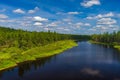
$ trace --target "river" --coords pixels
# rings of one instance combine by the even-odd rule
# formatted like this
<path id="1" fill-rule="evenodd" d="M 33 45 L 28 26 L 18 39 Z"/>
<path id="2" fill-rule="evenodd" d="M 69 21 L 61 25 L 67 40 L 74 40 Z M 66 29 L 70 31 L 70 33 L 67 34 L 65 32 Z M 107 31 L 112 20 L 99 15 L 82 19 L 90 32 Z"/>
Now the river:
<path id="1" fill-rule="evenodd" d="M 101 45 L 93 44 L 88 43 L 90 42 L 78 42 L 78 46 L 74 47 L 71 49 L 67 50 L 62 53 L 61 54 L 46 58 L 40 59 L 39 59 L 35 61 L 19 64 L 20 65 L 16 67 L 11 69 L 0 72 L 0 80 L 120 80 L 120 52 L 117 50 L 113 48 Z"/>

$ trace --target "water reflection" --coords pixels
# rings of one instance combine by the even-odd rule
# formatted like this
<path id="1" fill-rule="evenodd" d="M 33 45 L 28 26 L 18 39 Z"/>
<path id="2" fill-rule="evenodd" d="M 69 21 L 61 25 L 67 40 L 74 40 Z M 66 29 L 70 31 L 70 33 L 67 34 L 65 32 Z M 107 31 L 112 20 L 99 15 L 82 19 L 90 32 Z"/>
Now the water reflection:
<path id="1" fill-rule="evenodd" d="M 44 58 L 37 59 L 36 61 L 35 61 L 23 63 L 19 64 L 18 71 L 18 75 L 22 77 L 24 74 L 24 73 L 28 72 L 32 69 L 34 68 L 34 70 L 36 70 L 40 68 L 40 67 L 44 67 L 45 62 L 46 63 L 49 63 L 52 58 L 52 56 Z M 55 56 L 54 57 L 55 59 Z"/>
<path id="2" fill-rule="evenodd" d="M 113 63 L 118 62 L 119 64 L 120 60 L 120 51 L 115 49 L 111 46 L 102 45 L 94 44 L 93 44 L 89 47 L 91 47 L 89 51 L 88 49 L 88 52 L 86 56 L 86 58 L 87 60 L 92 60 L 91 64 L 92 63 L 94 62 L 101 63 L 99 62 L 103 63 L 107 63 L 105 62 L 109 63 Z M 88 61 L 89 62 L 91 61 Z"/>
<path id="3" fill-rule="evenodd" d="M 44 67 L 45 62 L 46 63 L 48 63 L 52 60 L 50 59 L 56 59 L 56 55 L 53 56 L 55 57 L 51 56 L 43 58 L 39 58 L 35 61 L 30 61 L 22 63 L 19 63 L 17 68 L 8 69 L 9 70 L 1 71 L 0 73 L 0 77 L 1 79 L 5 71 L 10 72 L 10 73 L 16 71 L 16 69 L 18 69 L 17 70 L 19 77 L 23 77 L 25 73 L 26 73 L 32 70 L 32 69 L 36 70 L 40 68 L 40 67 Z"/>

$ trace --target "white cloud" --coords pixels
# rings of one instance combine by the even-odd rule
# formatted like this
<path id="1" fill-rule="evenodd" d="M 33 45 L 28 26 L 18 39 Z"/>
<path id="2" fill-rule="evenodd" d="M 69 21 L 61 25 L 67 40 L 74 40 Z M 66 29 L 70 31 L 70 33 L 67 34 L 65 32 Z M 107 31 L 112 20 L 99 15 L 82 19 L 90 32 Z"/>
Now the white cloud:
<path id="1" fill-rule="evenodd" d="M 77 25 L 75 26 L 80 26 L 84 24 L 80 22 L 75 24 Z"/>
<path id="2" fill-rule="evenodd" d="M 29 23 L 25 22 L 21 22 L 20 24 L 21 26 L 30 27 L 32 25 Z"/>
<path id="3" fill-rule="evenodd" d="M 44 21 L 48 21 L 48 19 L 40 17 L 41 16 L 36 16 L 32 18 L 35 19 L 33 20 L 40 22 Z"/>
<path id="4" fill-rule="evenodd" d="M 93 17 L 89 16 L 87 17 L 86 18 L 86 19 L 91 20 L 92 19 L 96 19 Z"/>
<path id="5" fill-rule="evenodd" d="M 111 12 L 110 12 L 106 14 L 99 14 L 96 16 L 91 17 L 93 16 L 90 16 L 86 17 L 86 19 L 98 19 L 102 18 L 113 17 L 115 15 Z"/>
<path id="6" fill-rule="evenodd" d="M 96 19 L 97 20 L 96 25 L 96 26 L 88 30 L 92 31 L 91 30 L 97 33 L 109 32 L 118 31 L 120 29 L 118 25 L 117 24 L 117 20 L 113 19 L 113 17 L 117 17 L 115 15 L 117 14 L 110 12 L 106 14 L 99 14 L 96 16 L 92 16 L 94 17 L 90 16 L 85 19 Z"/>
<path id="7" fill-rule="evenodd" d="M 81 3 L 81 7 L 82 6 L 87 8 L 88 7 L 90 7 L 94 5 L 100 5 L 101 4 L 99 0 L 85 0 Z"/>
<path id="8" fill-rule="evenodd" d="M 110 12 L 106 14 L 101 15 L 103 14 L 101 14 L 97 15 L 96 18 L 100 18 L 107 17 L 113 17 L 115 15 L 111 12 Z"/>
<path id="9" fill-rule="evenodd" d="M 73 15 L 81 14 L 78 12 L 68 12 L 68 14 Z"/>
<path id="10" fill-rule="evenodd" d="M 36 22 L 32 25 L 38 26 L 42 26 L 43 24 L 39 22 Z"/>
<path id="11" fill-rule="evenodd" d="M 33 17 L 33 20 L 36 21 L 33 25 L 38 26 L 43 26 L 43 23 L 41 22 L 45 22 L 49 20 L 48 19 L 40 17 L 41 16 L 37 16 Z"/>
<path id="12" fill-rule="evenodd" d="M 107 14 L 103 16 L 107 17 L 113 17 L 115 15 L 111 12 L 110 12 Z"/>
<path id="13" fill-rule="evenodd" d="M 0 18 L 4 19 L 7 18 L 8 18 L 8 16 L 4 14 L 0 14 Z"/>
<path id="14" fill-rule="evenodd" d="M 120 27 L 117 25 L 98 25 L 100 24 L 97 25 L 94 27 L 88 30 L 92 31 L 96 31 L 98 34 L 98 32 L 102 33 L 107 32 L 119 31 Z"/>
<path id="15" fill-rule="evenodd" d="M 89 23 L 85 23 L 79 22 L 74 25 L 73 23 L 73 27 L 74 26 L 78 29 L 91 26 Z"/>
<path id="16" fill-rule="evenodd" d="M 118 22 L 114 19 L 108 18 L 102 18 L 98 20 L 97 24 L 102 24 L 109 25 L 117 23 Z"/>
<path id="17" fill-rule="evenodd" d="M 28 10 L 28 13 L 31 14 L 32 14 L 38 11 L 39 9 L 40 8 L 36 7 L 32 10 Z"/>
<path id="18" fill-rule="evenodd" d="M 109 28 L 108 26 L 102 25 L 96 25 L 96 27 L 94 28 L 98 29 L 105 30 Z"/>
<path id="19" fill-rule="evenodd" d="M 31 13 L 35 13 L 35 10 L 29 10 L 28 13 L 33 14 Z"/>
<path id="20" fill-rule="evenodd" d="M 55 23 L 50 23 L 52 24 L 48 24 L 48 26 L 54 27 L 58 25 Z"/>
<path id="21" fill-rule="evenodd" d="M 25 12 L 25 11 L 21 9 L 17 9 L 12 11 L 15 13 L 24 14 Z"/>
<path id="22" fill-rule="evenodd" d="M 88 23 L 83 24 L 86 26 L 92 26 Z"/>
<path id="23" fill-rule="evenodd" d="M 75 24 L 77 26 L 75 27 L 87 26 L 92 26 L 88 23 L 85 23 L 79 22 Z"/>
<path id="24" fill-rule="evenodd" d="M 12 20 L 0 19 L 0 22 L 4 23 L 9 22 L 15 22 L 15 20 Z"/>

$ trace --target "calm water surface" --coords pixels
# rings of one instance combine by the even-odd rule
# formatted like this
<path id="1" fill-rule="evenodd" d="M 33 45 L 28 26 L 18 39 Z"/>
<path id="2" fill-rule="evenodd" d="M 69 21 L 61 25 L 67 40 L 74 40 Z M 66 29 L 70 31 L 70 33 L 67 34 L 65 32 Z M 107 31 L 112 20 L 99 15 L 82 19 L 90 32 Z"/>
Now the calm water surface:
<path id="1" fill-rule="evenodd" d="M 62 53 L 58 55 L 46 58 L 40 59 L 36 61 L 20 64 L 19 66 L 12 69 L 0 72 L 0 80 L 120 80 L 120 52 L 112 48 L 100 45 L 91 44 L 87 42 L 79 42 L 77 47 L 75 47 Z"/>

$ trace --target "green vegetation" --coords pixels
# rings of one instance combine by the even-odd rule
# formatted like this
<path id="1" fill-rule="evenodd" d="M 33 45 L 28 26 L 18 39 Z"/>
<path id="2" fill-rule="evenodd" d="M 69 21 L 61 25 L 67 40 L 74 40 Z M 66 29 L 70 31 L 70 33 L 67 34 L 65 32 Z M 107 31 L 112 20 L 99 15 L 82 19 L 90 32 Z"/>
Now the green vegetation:
<path id="1" fill-rule="evenodd" d="M 38 58 L 51 56 L 57 54 L 74 46 L 76 46 L 76 44 L 73 39 L 73 35 L 65 34 L 61 34 L 54 32 L 49 32 L 51 31 L 45 32 L 35 32 L 34 30 L 34 32 L 19 30 L 12 29 L 8 28 L 0 27 L 0 70 L 1 70 L 15 66 L 19 65 L 18 64 L 18 63 L 26 61 L 35 60 Z"/>
<path id="2" fill-rule="evenodd" d="M 1 55 L 0 58 L 0 70 L 2 70 L 10 67 L 17 66 L 18 63 L 31 60 L 36 60 L 38 58 L 51 56 L 59 53 L 64 51 L 65 50 L 66 50 L 70 48 L 72 48 L 72 47 L 77 45 L 74 41 L 70 40 L 66 40 L 64 41 L 60 41 L 46 45 L 45 46 L 32 48 L 25 51 L 24 51 L 19 48 L 12 47 L 8 48 L 5 48 L 1 49 L 0 54 Z"/>
<path id="3" fill-rule="evenodd" d="M 110 33 L 99 34 L 95 34 L 91 36 L 92 40 L 91 42 L 93 43 L 100 44 L 114 46 L 112 47 L 116 48 L 120 50 L 120 31 L 116 32 Z"/>
<path id="4" fill-rule="evenodd" d="M 109 43 L 98 42 L 91 40 L 88 41 L 93 44 L 97 44 L 109 46 L 113 46 L 113 44 Z"/>
<path id="5" fill-rule="evenodd" d="M 120 45 L 114 45 L 114 49 L 115 48 L 119 50 L 120 50 Z"/>
<path id="6" fill-rule="evenodd" d="M 32 32 L 20 30 L 16 30 L 7 28 L 0 27 L 0 47 L 14 47 L 19 48 L 25 50 L 38 46 L 43 46 L 48 44 L 51 43 L 62 40 L 66 40 L 71 39 L 71 36 L 66 34 L 59 34 L 55 32 L 49 32 L 51 31 L 45 32 L 34 32 L 36 31 Z"/>

